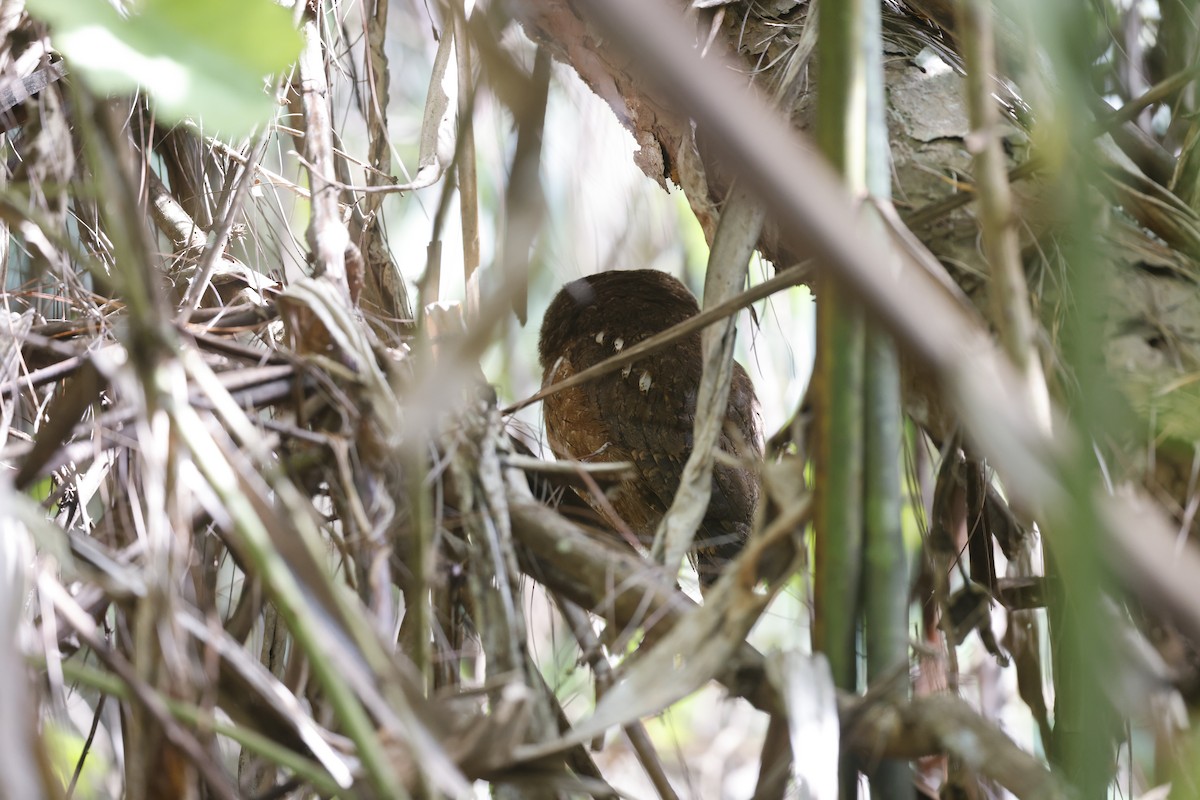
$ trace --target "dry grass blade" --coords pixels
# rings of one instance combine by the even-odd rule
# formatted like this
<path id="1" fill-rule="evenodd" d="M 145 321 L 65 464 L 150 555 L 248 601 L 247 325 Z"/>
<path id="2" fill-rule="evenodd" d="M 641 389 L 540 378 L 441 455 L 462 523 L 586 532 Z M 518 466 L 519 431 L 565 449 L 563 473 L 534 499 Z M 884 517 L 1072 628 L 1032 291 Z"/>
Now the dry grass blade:
<path id="1" fill-rule="evenodd" d="M 98 372 L 91 361 L 84 361 L 80 370 L 63 382 L 62 389 L 47 406 L 45 413 L 46 419 L 32 448 L 25 456 L 13 481 L 17 488 L 25 488 L 42 473 L 43 469 L 66 444 L 71 439 L 75 429 L 91 406 L 99 401 L 101 393 L 108 383 Z"/>
<path id="2" fill-rule="evenodd" d="M 21 352 L 24 341 L 33 323 L 33 314 L 31 310 L 21 314 L 6 312 L 0 319 L 0 386 L 5 386 L 16 381 L 18 373 L 21 368 Z M 0 394 L 0 448 L 3 448 L 8 438 L 15 412 L 15 401 Z"/>
<path id="3" fill-rule="evenodd" d="M 305 43 L 298 67 L 300 87 L 293 105 L 298 116 L 305 121 L 305 131 L 301 143 L 307 163 L 313 211 L 307 236 L 315 257 L 315 276 L 328 275 L 333 284 L 353 298 L 357 298 L 362 276 L 350 276 L 347 271 L 346 251 L 349 244 L 349 235 L 342 218 L 338 200 L 338 186 L 333 182 L 336 171 L 333 158 L 332 125 L 325 68 L 326 55 L 318 21 L 310 20 L 303 24 Z"/>
<path id="4" fill-rule="evenodd" d="M 219 654 L 223 662 L 222 681 L 230 683 L 227 690 L 235 697 L 221 704 L 233 715 L 244 717 L 243 723 L 270 731 L 272 740 L 285 740 L 290 737 L 280 735 L 277 726 L 285 727 L 328 773 L 338 787 L 347 788 L 352 785 L 353 777 L 351 766 L 345 757 L 337 752 L 328 741 L 332 736 L 309 718 L 295 696 L 260 663 L 252 658 L 237 641 L 223 631 L 215 632 L 191 614 L 180 615 L 181 626 L 206 647 Z"/>
<path id="5" fill-rule="evenodd" d="M 457 81 L 449 79 L 455 74 L 449 71 L 454 50 L 454 36 L 443 35 L 438 45 L 437 53 L 431 70 L 427 96 L 419 139 L 418 170 L 410 182 L 399 188 L 405 190 L 413 190 L 432 185 L 441 178 L 448 165 L 453 159 L 456 148 L 455 119 L 457 112 Z"/>
<path id="6" fill-rule="evenodd" d="M 706 328 L 702 335 L 703 370 L 697 397 L 692 450 L 685 465 L 673 503 L 655 531 L 652 555 L 666 565 L 669 574 L 677 572 L 678 566 L 691 547 L 694 536 L 708 509 L 712 490 L 712 473 L 715 456 L 724 428 L 733 372 L 734 340 L 736 333 L 736 316 L 729 316 L 717 327 Z M 712 308 L 735 298 L 746 282 L 750 259 L 761 233 L 766 212 L 751 194 L 737 189 L 727 201 L 718 226 L 705 276 L 704 308 Z"/>

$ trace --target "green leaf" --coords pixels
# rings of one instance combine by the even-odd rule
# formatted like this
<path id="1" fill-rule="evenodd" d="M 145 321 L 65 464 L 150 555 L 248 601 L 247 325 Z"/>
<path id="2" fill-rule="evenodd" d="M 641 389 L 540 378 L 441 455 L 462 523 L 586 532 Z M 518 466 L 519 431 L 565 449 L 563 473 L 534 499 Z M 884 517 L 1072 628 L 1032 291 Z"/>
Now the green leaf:
<path id="1" fill-rule="evenodd" d="M 107 0 L 28 0 L 28 10 L 51 25 L 53 45 L 68 58 L 72 71 L 99 94 L 117 94 L 141 89 L 152 99 L 157 115 L 170 123 L 190 117 L 202 121 L 209 132 L 238 137 L 271 118 L 276 106 L 263 81 L 267 76 L 287 68 L 296 59 L 303 41 L 291 22 L 291 13 L 270 0 L 144 0 L 130 17 L 122 17 Z"/>
<path id="2" fill-rule="evenodd" d="M 52 720 L 46 720 L 43 726 L 42 735 L 52 767 L 65 784 L 69 781 L 80 759 L 85 754 L 86 740 L 77 731 L 56 723 Z M 76 784 L 74 796 L 78 798 L 95 798 L 104 797 L 104 779 L 110 767 L 102 751 L 95 749 L 87 750 L 87 756 Z"/>

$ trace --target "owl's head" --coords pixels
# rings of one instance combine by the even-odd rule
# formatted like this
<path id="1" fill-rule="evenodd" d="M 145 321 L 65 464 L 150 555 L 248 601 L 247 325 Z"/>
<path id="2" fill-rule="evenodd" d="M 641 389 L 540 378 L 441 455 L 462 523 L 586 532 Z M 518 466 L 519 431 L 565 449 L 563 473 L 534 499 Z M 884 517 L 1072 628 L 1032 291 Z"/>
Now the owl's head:
<path id="1" fill-rule="evenodd" d="M 670 275 L 656 270 L 620 270 L 594 274 L 568 283 L 558 293 L 546 311 L 541 328 L 539 342 L 539 360 L 543 370 L 548 369 L 566 350 L 572 341 L 605 329 L 621 329 L 629 342 L 646 337 L 638 336 L 630 337 L 629 332 L 643 329 L 647 335 L 661 331 L 698 313 L 699 309 L 696 299 L 682 283 Z"/>

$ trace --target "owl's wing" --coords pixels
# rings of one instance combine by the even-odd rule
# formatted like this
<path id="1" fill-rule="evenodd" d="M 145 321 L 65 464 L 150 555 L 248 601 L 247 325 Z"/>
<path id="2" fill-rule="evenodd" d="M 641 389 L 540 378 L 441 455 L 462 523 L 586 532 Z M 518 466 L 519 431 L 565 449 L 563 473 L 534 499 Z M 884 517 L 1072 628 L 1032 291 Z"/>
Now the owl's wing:
<path id="1" fill-rule="evenodd" d="M 653 531 L 664 510 L 653 493 L 646 493 L 645 462 L 630 451 L 630 429 L 619 416 L 607 412 L 616 406 L 627 404 L 630 398 L 622 397 L 621 387 L 611 385 L 616 375 L 609 375 L 579 387 L 566 389 L 547 397 L 542 405 L 548 442 L 556 457 L 591 462 L 628 462 L 634 466 L 633 475 L 619 484 L 603 503 L 589 493 L 579 491 L 580 496 L 615 529 L 626 527 L 643 539 Z M 597 360 L 569 350 L 547 372 L 543 385 L 565 380 Z M 640 439 L 635 434 L 632 441 L 636 446 Z"/>
<path id="2" fill-rule="evenodd" d="M 607 376 L 547 398 L 543 406 L 550 445 L 558 455 L 589 461 L 628 461 L 633 465 L 634 477 L 622 483 L 610 499 L 612 507 L 626 524 L 643 537 L 651 536 L 674 499 L 693 441 L 696 388 L 701 374 L 698 341 L 688 341 L 655 353 Z M 756 477 L 748 470 L 717 464 L 714 468 L 711 500 L 697 537 L 697 560 L 704 583 L 711 583 L 723 563 L 735 555 L 748 533 L 758 494 Z M 761 455 L 761 429 L 749 379 L 737 365 L 726 419 L 736 434 L 722 433 L 721 448 L 737 456 Z M 600 359 L 594 353 L 571 351 L 548 371 L 547 382 L 560 381 Z"/>
<path id="3" fill-rule="evenodd" d="M 732 465 L 719 461 L 713 465 L 709 503 L 696 535 L 692 561 L 704 586 L 709 586 L 719 577 L 726 563 L 737 556 L 749 535 L 760 492 L 758 478 L 752 467 Z M 651 485 L 667 488 L 657 498 L 660 518 L 671 505 L 692 447 L 695 412 L 695 391 L 681 392 L 673 405 L 672 424 L 646 428 L 646 438 L 651 441 L 669 439 L 675 447 L 666 446 L 652 452 L 653 466 L 639 466 L 643 471 L 656 470 L 661 479 Z M 743 368 L 736 362 L 723 427 L 718 443 L 721 450 L 745 462 L 761 460 L 763 448 L 761 417 L 752 384 Z M 694 355 L 694 376 L 687 378 L 690 387 L 699 385 L 699 352 Z"/>
<path id="4" fill-rule="evenodd" d="M 618 448 L 635 467 L 637 500 L 647 508 L 638 523 L 651 533 L 672 503 L 691 446 L 695 403 L 695 387 L 698 376 L 698 354 L 690 354 L 687 348 L 671 346 L 610 375 L 611 380 L 592 384 L 591 400 Z"/>
<path id="5" fill-rule="evenodd" d="M 548 442 L 556 456 L 586 461 L 615 461 L 623 459 L 612 457 L 612 436 L 590 393 L 590 385 L 586 385 L 563 390 L 546 398 L 543 404 L 543 412 Z M 543 386 L 563 381 L 573 376 L 577 372 L 574 355 L 568 351 L 547 372 Z"/>

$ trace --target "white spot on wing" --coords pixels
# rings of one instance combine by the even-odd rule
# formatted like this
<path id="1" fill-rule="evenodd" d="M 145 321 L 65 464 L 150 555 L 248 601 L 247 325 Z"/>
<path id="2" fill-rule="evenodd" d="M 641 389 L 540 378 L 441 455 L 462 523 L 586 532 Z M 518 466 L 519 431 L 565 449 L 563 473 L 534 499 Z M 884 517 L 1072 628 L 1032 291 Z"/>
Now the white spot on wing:
<path id="1" fill-rule="evenodd" d="M 546 386 L 564 379 L 569 374 L 570 366 L 566 360 L 565 356 L 559 356 L 554 363 L 551 369 L 544 379 L 543 386 Z"/>
<path id="2" fill-rule="evenodd" d="M 617 337 L 613 342 L 614 351 L 619 352 L 623 349 L 624 341 L 622 337 Z"/>
<path id="3" fill-rule="evenodd" d="M 603 344 L 604 338 L 606 333 L 602 331 L 595 334 L 595 340 L 597 344 Z"/>
<path id="4" fill-rule="evenodd" d="M 643 372 L 639 380 L 639 388 L 642 392 L 646 392 L 651 388 L 652 382 L 651 375 L 647 372 Z"/>
<path id="5" fill-rule="evenodd" d="M 621 373 L 622 377 L 627 378 L 630 374 L 633 365 L 627 365 L 621 369 Z"/>

